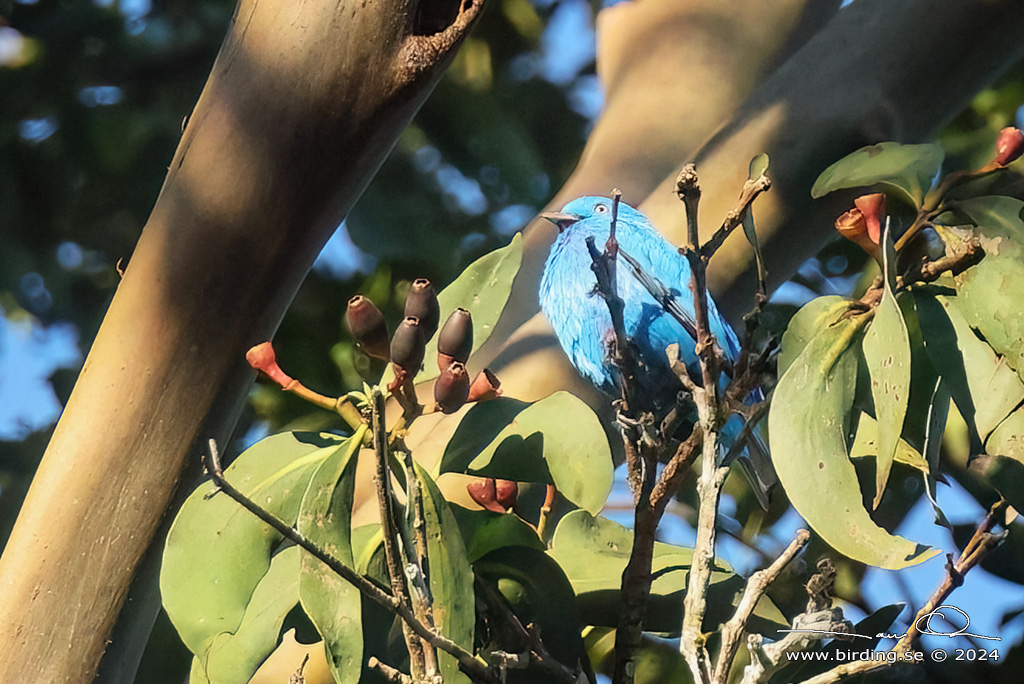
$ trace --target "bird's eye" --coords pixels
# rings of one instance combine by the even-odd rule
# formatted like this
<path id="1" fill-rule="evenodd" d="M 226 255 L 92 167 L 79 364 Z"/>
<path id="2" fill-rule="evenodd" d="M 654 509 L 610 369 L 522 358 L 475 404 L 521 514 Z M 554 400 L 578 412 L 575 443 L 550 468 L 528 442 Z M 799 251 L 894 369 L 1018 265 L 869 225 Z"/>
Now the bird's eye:
<path id="1" fill-rule="evenodd" d="M 607 205 L 603 204 L 597 204 L 594 210 L 598 213 L 605 213 L 609 210 L 608 209 Z"/>

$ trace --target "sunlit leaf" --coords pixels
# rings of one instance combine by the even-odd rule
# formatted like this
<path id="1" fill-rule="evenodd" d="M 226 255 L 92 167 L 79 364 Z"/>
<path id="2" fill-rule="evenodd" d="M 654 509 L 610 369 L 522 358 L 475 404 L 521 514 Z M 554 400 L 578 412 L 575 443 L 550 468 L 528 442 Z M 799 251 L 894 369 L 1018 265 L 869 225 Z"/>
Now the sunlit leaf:
<path id="1" fill-rule="evenodd" d="M 361 674 L 363 638 L 360 615 L 360 592 L 312 555 L 303 552 L 301 561 L 300 596 L 303 609 L 323 638 L 330 668 L 336 683 L 357 682 Z M 351 540 L 351 512 L 353 505 L 356 457 L 366 430 L 364 426 L 320 465 L 309 482 L 297 519 L 297 529 L 310 541 L 348 567 L 354 567 Z"/>
<path id="2" fill-rule="evenodd" d="M 884 289 L 882 298 L 875 311 L 875 316 L 864 336 L 863 351 L 869 373 L 877 426 L 878 445 L 876 463 L 876 486 L 873 507 L 877 508 L 882 498 L 902 431 L 909 400 L 911 376 L 911 354 L 908 330 L 894 292 L 896 281 L 895 254 L 888 220 L 883 235 L 883 261 Z"/>
<path id="3" fill-rule="evenodd" d="M 160 585 L 164 606 L 186 646 L 204 662 L 220 635 L 237 633 L 244 620 L 252 620 L 249 611 L 263 609 L 251 604 L 255 592 L 271 570 L 271 552 L 283 538 L 223 493 L 211 494 L 216 490 L 211 481 L 198 487 L 182 506 L 168 534 L 161 570 Z M 309 479 L 317 467 L 343 444 L 343 440 L 332 435 L 311 433 L 283 433 L 265 439 L 244 452 L 226 469 L 225 476 L 232 484 L 271 513 L 290 524 L 294 523 Z M 270 651 L 251 650 L 247 663 L 236 666 L 231 681 L 245 682 Z M 276 629 L 272 623 L 276 616 L 269 615 L 263 626 L 268 633 Z M 286 592 L 283 584 L 277 591 Z"/>
<path id="4" fill-rule="evenodd" d="M 840 314 L 850 310 L 851 301 L 836 295 L 816 297 L 800 308 L 790 321 L 783 335 L 778 361 L 778 373 L 780 378 L 802 352 L 807 344 L 827 322 L 834 320 Z"/>
<path id="5" fill-rule="evenodd" d="M 1024 510 L 1024 463 L 1012 458 L 998 455 L 982 454 L 972 459 L 969 466 L 970 470 L 982 476 L 1006 499 L 1009 504 L 1019 511 Z"/>
<path id="6" fill-rule="evenodd" d="M 845 438 L 855 391 L 857 366 L 856 339 L 863 325 L 862 317 L 844 317 L 842 311 L 836 311 L 834 318 L 826 321 L 781 378 L 775 390 L 769 420 L 772 454 L 785 455 L 774 459 L 779 478 L 793 506 L 826 542 L 848 557 L 874 566 L 896 569 L 919 563 L 935 555 L 936 551 L 889 533 L 874 523 L 863 506 L 860 485 L 854 468 L 847 455 Z"/>
<path id="7" fill-rule="evenodd" d="M 440 472 L 459 472 L 524 482 L 554 483 L 563 497 L 594 514 L 601 509 L 611 488 L 613 476 L 613 463 L 606 436 L 596 415 L 583 401 L 566 392 L 557 392 L 534 404 L 501 398 L 479 404 L 468 411 L 447 446 L 438 467 Z"/>
<path id="8" fill-rule="evenodd" d="M 935 367 L 948 385 L 952 396 L 961 414 L 975 433 L 973 451 L 980 452 L 980 444 L 1005 417 L 1024 400 L 1024 384 L 1004 358 L 997 355 L 987 343 L 976 336 L 964 316 L 962 303 L 947 290 L 934 287 L 915 287 L 914 300 L 926 349 Z"/>
<path id="9" fill-rule="evenodd" d="M 885 142 L 862 148 L 829 166 L 817 179 L 811 191 L 812 197 L 819 198 L 835 190 L 881 185 L 898 191 L 917 207 L 921 205 L 923 198 L 941 168 L 944 157 L 943 149 L 937 144 L 906 145 L 890 142 Z"/>
<path id="10" fill-rule="evenodd" d="M 997 426 L 989 436 L 985 444 L 985 451 L 990 454 L 1008 457 L 1024 464 L 1024 408 L 1018 408 Z"/>
<path id="11" fill-rule="evenodd" d="M 969 324 L 981 333 L 990 346 L 1007 360 L 1020 377 L 1024 379 L 1024 310 L 1020 307 L 1024 299 L 1024 224 L 1020 217 L 1024 202 L 1010 197 L 988 196 L 958 202 L 956 209 L 978 224 L 978 232 L 992 239 L 983 242 L 987 253 L 980 263 L 968 269 L 957 277 L 958 294 L 964 304 L 961 309 Z"/>
<path id="12" fill-rule="evenodd" d="M 878 451 L 878 425 L 875 419 L 865 413 L 861 413 L 858 420 L 856 433 L 850 448 L 849 458 L 854 459 L 868 457 L 877 457 Z M 927 474 L 929 470 L 929 464 L 921 453 L 904 440 L 899 439 L 894 456 L 894 461 L 909 466 Z"/>
<path id="13" fill-rule="evenodd" d="M 508 245 L 483 256 L 468 266 L 456 280 L 438 294 L 441 325 L 456 308 L 465 308 L 472 314 L 473 326 L 473 352 L 480 348 L 490 336 L 498 319 L 503 311 L 511 290 L 514 279 L 519 270 L 522 257 L 522 236 L 518 232 Z M 435 379 L 439 374 L 437 363 L 437 334 L 427 344 L 423 368 L 414 380 L 419 383 Z M 390 365 L 382 377 L 381 384 L 386 385 L 394 378 Z"/>
<path id="14" fill-rule="evenodd" d="M 473 585 L 473 572 L 470 566 L 465 545 L 457 523 L 448 504 L 427 472 L 417 463 L 415 467 L 422 493 L 424 522 L 426 527 L 429 585 L 434 607 L 434 623 L 438 630 L 467 650 L 472 650 L 475 624 L 475 609 Z M 469 682 L 468 678 L 460 670 L 454 657 L 444 652 L 439 652 L 440 669 L 446 683 Z"/>

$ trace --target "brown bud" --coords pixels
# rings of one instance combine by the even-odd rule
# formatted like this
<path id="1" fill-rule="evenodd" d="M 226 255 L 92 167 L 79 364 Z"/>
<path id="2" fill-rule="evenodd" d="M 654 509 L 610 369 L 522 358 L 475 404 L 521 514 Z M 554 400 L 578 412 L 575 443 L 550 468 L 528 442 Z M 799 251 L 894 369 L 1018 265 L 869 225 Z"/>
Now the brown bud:
<path id="1" fill-rule="evenodd" d="M 485 368 L 474 379 L 470 387 L 469 395 L 467 399 L 469 402 L 490 400 L 501 395 L 500 382 L 493 372 Z"/>
<path id="2" fill-rule="evenodd" d="M 372 301 L 361 295 L 356 295 L 349 300 L 345 315 L 345 324 L 349 332 L 355 341 L 364 352 L 370 356 L 387 360 L 389 356 L 389 344 L 387 326 L 383 315 Z"/>
<path id="3" fill-rule="evenodd" d="M 447 355 L 460 362 L 465 363 L 468 359 L 473 347 L 473 336 L 472 317 L 468 310 L 458 307 L 448 318 L 441 330 L 438 339 L 438 355 Z M 439 356 L 439 365 L 441 365 L 441 360 Z"/>
<path id="4" fill-rule="evenodd" d="M 424 358 L 426 341 L 424 337 L 418 319 L 407 315 L 399 325 L 392 337 L 390 349 L 390 354 L 392 362 L 413 377 L 417 374 Z"/>
<path id="5" fill-rule="evenodd" d="M 443 370 L 434 385 L 434 394 L 435 400 L 443 413 L 451 413 L 461 408 L 468 398 L 470 390 L 470 383 L 468 373 L 464 364 L 459 362 L 453 362 Z"/>
<path id="6" fill-rule="evenodd" d="M 496 479 L 496 492 L 495 497 L 498 504 L 506 510 L 513 508 L 516 503 L 518 495 L 518 482 L 501 479 Z"/>
<path id="7" fill-rule="evenodd" d="M 276 354 L 272 346 L 271 342 L 267 341 L 250 348 L 246 354 L 246 359 L 252 368 L 262 372 L 280 386 L 286 387 L 295 382 L 292 378 L 283 372 L 276 359 Z"/>
<path id="8" fill-rule="evenodd" d="M 873 244 L 880 245 L 882 229 L 886 210 L 886 198 L 884 193 L 874 193 L 859 197 L 854 200 L 855 207 L 860 210 L 866 223 L 867 234 Z"/>
<path id="9" fill-rule="evenodd" d="M 1014 127 L 1007 127 L 1002 130 L 997 139 L 995 147 L 996 152 L 995 163 L 1000 166 L 1004 166 L 1018 159 L 1024 152 L 1024 132 Z"/>
<path id="10" fill-rule="evenodd" d="M 499 513 L 504 513 L 507 509 L 502 506 L 496 499 L 496 481 L 492 478 L 479 478 L 467 484 L 467 491 L 471 498 L 479 505 L 488 510 Z"/>
<path id="11" fill-rule="evenodd" d="M 429 280 L 422 278 L 415 280 L 412 284 L 405 303 L 404 315 L 418 318 L 424 334 L 425 339 L 429 340 L 437 330 L 440 312 L 435 289 Z"/>

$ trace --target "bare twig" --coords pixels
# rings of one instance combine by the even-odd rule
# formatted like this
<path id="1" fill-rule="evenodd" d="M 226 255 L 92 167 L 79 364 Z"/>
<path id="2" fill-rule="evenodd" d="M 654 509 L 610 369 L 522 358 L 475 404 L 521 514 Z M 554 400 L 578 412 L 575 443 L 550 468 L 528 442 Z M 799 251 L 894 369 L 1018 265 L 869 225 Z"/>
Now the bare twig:
<path id="1" fill-rule="evenodd" d="M 211 439 L 206 457 L 206 467 L 218 489 L 283 536 L 322 562 L 343 579 L 357 588 L 363 595 L 396 614 L 420 636 L 436 647 L 447 652 L 457 659 L 462 669 L 472 680 L 486 684 L 500 684 L 499 679 L 481 662 L 469 652 L 447 637 L 432 630 L 417 619 L 409 607 L 345 565 L 339 560 L 310 541 L 296 529 L 262 508 L 242 493 L 225 479 L 221 466 L 216 441 Z M 363 425 L 353 437 L 360 440 L 367 428 Z"/>
<path id="2" fill-rule="evenodd" d="M 754 200 L 762 193 L 770 189 L 771 185 L 770 179 L 763 173 L 758 178 L 749 179 L 745 182 L 736 206 L 728 212 L 721 226 L 704 246 L 700 247 L 701 256 L 707 261 L 719 248 L 734 229 L 741 225 Z"/>
<path id="3" fill-rule="evenodd" d="M 758 602 L 768 588 L 778 577 L 784 569 L 809 542 L 811 534 L 806 530 L 802 529 L 781 555 L 767 568 L 756 572 L 749 578 L 743 595 L 733 616 L 722 628 L 722 644 L 712 680 L 717 684 L 725 684 L 734 660 L 740 646 L 741 637 Z"/>
<path id="4" fill-rule="evenodd" d="M 375 456 L 375 467 L 373 479 L 378 502 L 386 564 L 393 595 L 406 608 L 413 611 L 419 621 L 424 621 L 419 607 L 414 611 L 409 595 L 399 549 L 397 524 L 394 513 L 394 506 L 388 462 L 388 443 L 385 423 L 383 394 L 375 387 L 371 394 L 373 444 Z M 427 675 L 427 660 L 423 643 L 407 622 L 402 628 L 410 657 L 410 667 L 414 681 L 423 681 Z"/>
<path id="5" fill-rule="evenodd" d="M 375 670 L 388 681 L 397 684 L 413 684 L 413 678 L 399 670 L 388 665 L 379 660 L 375 656 L 371 656 L 367 662 L 367 666 L 371 669 Z"/>

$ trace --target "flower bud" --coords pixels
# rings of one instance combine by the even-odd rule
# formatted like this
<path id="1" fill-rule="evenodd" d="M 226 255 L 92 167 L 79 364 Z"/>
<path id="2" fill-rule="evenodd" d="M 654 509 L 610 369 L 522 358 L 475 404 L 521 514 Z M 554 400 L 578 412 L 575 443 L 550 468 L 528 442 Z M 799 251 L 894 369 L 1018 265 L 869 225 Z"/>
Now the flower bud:
<path id="1" fill-rule="evenodd" d="M 469 394 L 467 401 L 472 402 L 489 400 L 497 397 L 501 395 L 500 382 L 493 372 L 485 368 L 474 379 L 470 387 Z"/>
<path id="2" fill-rule="evenodd" d="M 1024 132 L 1014 127 L 1008 127 L 1001 130 L 997 139 L 995 147 L 996 152 L 995 163 L 1000 166 L 1004 166 L 1018 159 L 1024 152 Z"/>
<path id="3" fill-rule="evenodd" d="M 252 368 L 262 372 L 280 386 L 286 387 L 295 382 L 292 378 L 283 372 L 276 359 L 276 354 L 270 341 L 266 341 L 253 347 L 246 354 L 246 359 Z"/>
<path id="4" fill-rule="evenodd" d="M 407 315 L 399 325 L 392 337 L 390 348 L 390 354 L 392 362 L 411 376 L 415 376 L 419 370 L 424 358 L 426 341 L 424 337 L 418 319 Z"/>
<path id="5" fill-rule="evenodd" d="M 370 356 L 387 360 L 389 356 L 389 344 L 387 326 L 383 315 L 372 301 L 361 295 L 356 295 L 349 300 L 345 315 L 345 324 L 349 332 L 355 341 L 364 352 Z"/>
<path id="6" fill-rule="evenodd" d="M 418 318 L 424 334 L 425 339 L 429 340 L 437 330 L 440 312 L 435 290 L 430 281 L 422 277 L 413 281 L 405 303 L 404 315 Z"/>
<path id="7" fill-rule="evenodd" d="M 467 485 L 467 491 L 470 496 L 477 504 L 486 509 L 499 513 L 505 513 L 507 509 L 503 507 L 496 499 L 496 483 L 494 478 L 478 478 Z"/>
<path id="8" fill-rule="evenodd" d="M 442 370 L 434 386 L 434 398 L 443 413 L 451 413 L 461 408 L 468 398 L 470 390 L 470 383 L 468 373 L 464 364 L 459 362 L 454 362 Z"/>
<path id="9" fill-rule="evenodd" d="M 496 492 L 495 497 L 498 504 L 507 511 L 515 506 L 518 495 L 518 482 L 501 479 L 496 479 Z"/>
<path id="10" fill-rule="evenodd" d="M 442 328 L 438 338 L 438 364 L 442 370 L 452 360 L 466 363 L 473 347 L 473 336 L 472 317 L 468 310 L 458 307 L 449 317 Z M 450 357 L 450 360 L 443 357 Z"/>
<path id="11" fill-rule="evenodd" d="M 854 200 L 855 207 L 860 210 L 866 223 L 867 234 L 874 245 L 880 245 L 882 229 L 886 208 L 886 198 L 884 193 L 874 193 L 859 197 Z"/>
<path id="12" fill-rule="evenodd" d="M 866 220 L 860 209 L 854 208 L 841 215 L 835 222 L 836 229 L 842 236 L 858 244 L 866 252 L 874 256 L 878 251 L 878 246 L 872 242 L 868 234 L 868 229 Z"/>

